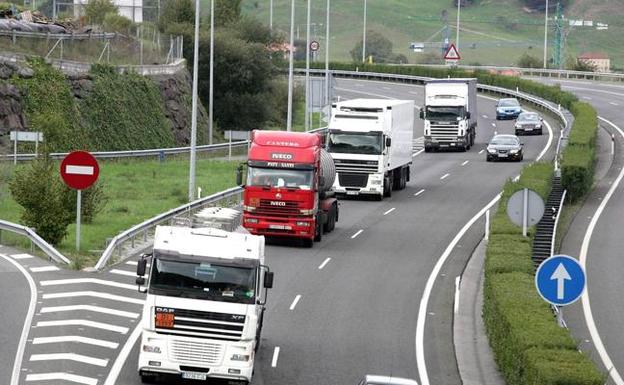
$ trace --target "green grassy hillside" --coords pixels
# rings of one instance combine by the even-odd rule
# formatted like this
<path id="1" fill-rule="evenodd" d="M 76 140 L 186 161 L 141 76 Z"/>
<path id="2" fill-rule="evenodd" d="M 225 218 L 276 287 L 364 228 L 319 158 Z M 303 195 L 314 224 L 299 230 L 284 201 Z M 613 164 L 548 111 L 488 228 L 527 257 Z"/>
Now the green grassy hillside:
<path id="1" fill-rule="evenodd" d="M 479 0 L 476 5 L 461 9 L 460 50 L 464 64 L 479 63 L 483 64 L 512 65 L 525 52 L 537 57 L 543 57 L 544 13 L 528 11 L 520 0 Z M 368 29 L 377 30 L 393 41 L 395 52 L 405 54 L 412 63 L 422 62 L 439 50 L 431 48 L 422 53 L 414 53 L 409 50 L 409 42 L 442 42 L 445 34 L 442 13 L 446 10 L 449 26 L 449 39 L 455 41 L 456 8 L 453 1 L 411 0 L 368 0 Z M 611 56 L 613 66 L 624 67 L 624 44 L 619 37 L 624 29 L 624 24 L 619 20 L 624 13 L 624 0 L 573 0 L 563 15 L 568 19 L 581 19 L 609 23 L 608 31 L 600 31 L 590 27 L 568 27 L 568 44 L 565 52 L 571 56 L 584 51 L 603 51 Z M 351 60 L 349 52 L 361 38 L 363 23 L 363 0 L 341 0 L 332 2 L 331 21 L 331 46 L 330 53 L 332 60 Z M 326 1 L 317 0 L 312 2 L 312 36 L 321 42 L 320 58 L 324 58 L 325 12 Z M 290 24 L 290 0 L 274 0 L 274 27 L 288 32 Z M 269 0 L 243 0 L 243 11 L 268 24 L 269 16 Z M 305 38 L 306 1 L 296 0 L 296 25 L 301 39 Z M 552 55 L 554 31 L 551 27 L 549 33 L 550 47 L 548 55 Z"/>

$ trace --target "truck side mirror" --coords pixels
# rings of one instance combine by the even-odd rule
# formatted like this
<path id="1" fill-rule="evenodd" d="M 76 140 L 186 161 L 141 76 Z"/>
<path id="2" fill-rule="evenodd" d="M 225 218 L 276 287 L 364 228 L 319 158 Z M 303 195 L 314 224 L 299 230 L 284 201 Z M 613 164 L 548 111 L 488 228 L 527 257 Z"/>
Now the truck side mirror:
<path id="1" fill-rule="evenodd" d="M 470 119 L 471 117 L 471 113 L 472 112 L 468 111 L 466 113 L 466 119 Z"/>
<path id="2" fill-rule="evenodd" d="M 419 115 L 420 119 L 424 119 L 425 113 L 424 115 L 424 110 L 422 109 L 420 109 Z"/>
<path id="3" fill-rule="evenodd" d="M 385 142 L 385 146 L 387 147 L 391 147 L 391 139 L 390 137 L 386 137 Z"/>
<path id="4" fill-rule="evenodd" d="M 264 280 L 264 288 L 271 289 L 269 288 L 273 288 L 274 277 L 274 273 L 269 271 L 265 271 Z"/>
<path id="5" fill-rule="evenodd" d="M 144 276 L 146 272 L 147 260 L 147 255 L 145 254 L 143 254 L 137 264 L 137 275 L 138 277 L 142 277 Z"/>
<path id="6" fill-rule="evenodd" d="M 236 181 L 236 185 L 239 186 L 243 186 L 243 164 L 242 164 L 238 166 L 237 170 Z"/>

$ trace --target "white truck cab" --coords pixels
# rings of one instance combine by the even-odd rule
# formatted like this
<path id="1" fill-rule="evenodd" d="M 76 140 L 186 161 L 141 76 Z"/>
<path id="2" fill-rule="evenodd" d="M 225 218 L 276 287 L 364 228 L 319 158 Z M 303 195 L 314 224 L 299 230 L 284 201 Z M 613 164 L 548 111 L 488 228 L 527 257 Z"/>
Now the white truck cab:
<path id="1" fill-rule="evenodd" d="M 239 383 L 250 383 L 254 367 L 254 356 L 259 343 L 266 300 L 267 289 L 272 287 L 273 275 L 264 264 L 264 237 L 252 235 L 243 231 L 229 232 L 221 229 L 168 226 L 158 226 L 155 233 L 153 253 L 142 256 L 137 268 L 139 290 L 147 293 L 141 321 L 142 333 L 138 364 L 138 370 L 143 382 L 148 382 L 165 374 L 185 379 L 205 380 L 209 378 L 227 379 Z M 148 260 L 150 265 L 147 283 L 144 277 Z"/>

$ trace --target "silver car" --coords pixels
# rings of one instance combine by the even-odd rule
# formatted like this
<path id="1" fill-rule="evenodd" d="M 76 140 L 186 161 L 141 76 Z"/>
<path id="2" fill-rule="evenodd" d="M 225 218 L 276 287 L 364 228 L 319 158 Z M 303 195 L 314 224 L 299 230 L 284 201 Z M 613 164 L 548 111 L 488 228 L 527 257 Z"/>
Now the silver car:
<path id="1" fill-rule="evenodd" d="M 419 385 L 416 381 L 410 379 L 388 376 L 370 375 L 366 375 L 364 379 L 359 382 L 359 385 Z"/>
<path id="2" fill-rule="evenodd" d="M 523 143 L 520 142 L 518 137 L 514 135 L 504 135 L 495 135 L 490 141 L 486 150 L 486 161 L 502 160 L 523 161 Z"/>
<path id="3" fill-rule="evenodd" d="M 524 134 L 534 134 L 542 135 L 543 125 L 543 120 L 538 113 L 534 112 L 522 112 L 518 117 L 515 126 L 515 135 Z"/>

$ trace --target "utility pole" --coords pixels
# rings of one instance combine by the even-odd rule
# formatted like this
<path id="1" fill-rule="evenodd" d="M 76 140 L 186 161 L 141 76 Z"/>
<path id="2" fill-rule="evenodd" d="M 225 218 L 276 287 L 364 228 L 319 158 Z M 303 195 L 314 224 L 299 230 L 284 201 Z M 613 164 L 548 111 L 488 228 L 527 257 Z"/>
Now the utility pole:
<path id="1" fill-rule="evenodd" d="M 270 7 L 269 12 L 269 27 L 272 33 L 273 27 L 273 0 L 270 0 L 269 7 Z"/>
<path id="2" fill-rule="evenodd" d="M 309 74 L 310 66 L 310 28 L 311 6 L 311 0 L 307 0 L 306 39 L 306 47 L 305 51 L 306 55 L 306 63 L 305 86 L 305 132 L 309 131 L 310 127 L 310 113 L 311 111 L 310 106 L 311 102 L 310 97 L 310 78 Z"/>
<path id="3" fill-rule="evenodd" d="M 543 68 L 547 68 L 547 54 L 548 48 L 547 44 L 548 28 L 548 18 L 549 4 L 549 0 L 546 0 L 545 9 L 545 16 L 544 37 L 544 47 L 543 64 Z"/>
<path id="4" fill-rule="evenodd" d="M 455 46 L 458 51 L 459 49 L 459 44 L 460 24 L 460 14 L 461 4 L 461 0 L 456 0 L 457 2 L 457 12 L 456 31 L 456 37 Z"/>
<path id="5" fill-rule="evenodd" d="M 331 110 L 330 103 L 330 95 L 329 72 L 329 60 L 330 38 L 330 0 L 327 0 L 326 7 L 326 36 L 325 59 L 325 102 L 329 105 L 328 117 Z"/>
<path id="6" fill-rule="evenodd" d="M 291 0 L 291 17 L 290 36 L 289 59 L 289 67 L 288 90 L 288 97 L 287 120 L 287 131 L 292 131 L 292 127 L 293 91 L 293 61 L 294 57 L 293 53 L 294 49 L 294 32 L 295 0 Z"/>
<path id="7" fill-rule="evenodd" d="M 209 117 L 209 144 L 213 144 L 213 124 L 214 120 L 213 113 L 214 99 L 213 95 L 214 87 L 214 48 L 215 26 L 214 13 L 215 15 L 215 0 L 211 0 L 211 14 L 210 21 L 211 25 L 210 40 L 210 62 L 209 85 L 210 88 L 209 93 L 209 109 L 208 113 Z"/>
<path id="8" fill-rule="evenodd" d="M 198 93 L 198 68 L 199 46 L 199 35 L 200 9 L 199 0 L 195 0 L 195 20 L 194 43 L 193 75 L 192 96 L 192 122 L 190 144 L 190 146 L 189 192 L 188 193 L 189 202 L 193 201 L 195 196 L 196 143 L 197 129 L 197 115 Z"/>
<path id="9" fill-rule="evenodd" d="M 564 23 L 563 16 L 561 12 L 561 5 L 559 2 L 556 9 L 555 24 L 555 41 L 554 46 L 555 50 L 553 58 L 553 63 L 556 68 L 562 69 L 564 65 L 564 27 Z"/>
<path id="10" fill-rule="evenodd" d="M 363 27 L 363 31 L 362 52 L 362 62 L 365 62 L 366 56 L 366 32 L 367 24 L 366 26 L 367 12 L 367 0 L 364 0 L 364 12 Z"/>

